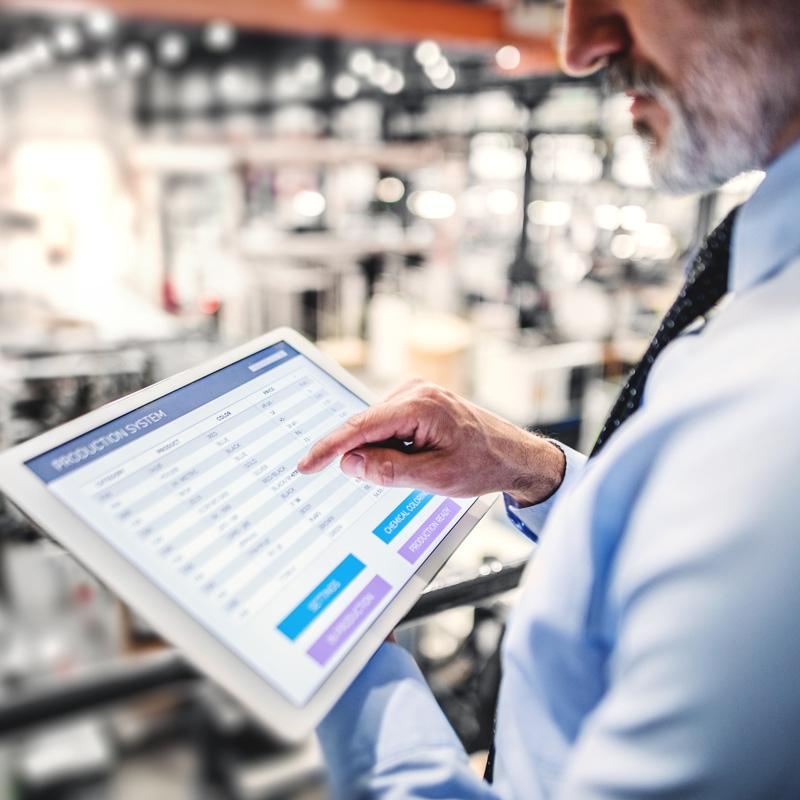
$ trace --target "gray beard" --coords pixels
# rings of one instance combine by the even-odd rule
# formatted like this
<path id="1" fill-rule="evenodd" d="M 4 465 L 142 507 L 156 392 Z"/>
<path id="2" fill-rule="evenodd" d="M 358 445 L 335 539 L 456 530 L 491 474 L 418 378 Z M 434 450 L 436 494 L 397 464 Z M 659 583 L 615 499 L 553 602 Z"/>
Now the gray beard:
<path id="1" fill-rule="evenodd" d="M 742 38 L 741 24 L 733 20 L 716 23 L 707 38 L 697 44 L 684 68 L 684 84 L 679 91 L 669 85 L 650 64 L 636 65 L 624 59 L 611 63 L 608 72 L 608 87 L 615 90 L 629 89 L 654 98 L 670 115 L 669 129 L 659 147 L 647 125 L 641 122 L 636 128 L 648 144 L 652 180 L 657 188 L 676 194 L 712 190 L 744 171 L 762 168 L 768 164 L 780 135 L 800 108 L 800 68 L 793 39 L 777 23 L 787 24 L 786 14 L 773 20 L 771 41 L 752 46 Z"/>
<path id="2" fill-rule="evenodd" d="M 671 85 L 651 63 L 637 63 L 625 55 L 611 60 L 607 76 L 609 89 L 620 91 L 629 90 L 656 100 L 669 114 L 669 128 L 660 144 L 643 121 L 636 128 L 648 143 L 651 174 L 657 188 L 678 194 L 714 189 L 744 171 L 764 168 L 770 163 L 781 136 L 800 112 L 800 61 L 797 57 L 797 43 L 800 32 L 800 20 L 794 7 L 798 0 L 761 0 L 757 3 L 740 3 L 721 14 L 708 17 L 707 31 L 692 45 L 682 64 L 683 81 L 680 88 Z"/>
<path id="3" fill-rule="evenodd" d="M 745 171 L 760 168 L 766 164 L 780 127 L 775 115 L 766 116 L 764 104 L 755 91 L 753 76 L 740 75 L 741 69 L 728 64 L 726 70 L 716 63 L 712 72 L 695 72 L 685 91 L 689 103 L 680 103 L 671 92 L 660 89 L 656 90 L 654 97 L 670 114 L 670 126 L 665 140 L 658 148 L 651 134 L 639 127 L 648 147 L 651 176 L 656 188 L 673 194 L 710 191 Z M 725 76 L 724 84 L 716 78 L 721 74 Z"/>

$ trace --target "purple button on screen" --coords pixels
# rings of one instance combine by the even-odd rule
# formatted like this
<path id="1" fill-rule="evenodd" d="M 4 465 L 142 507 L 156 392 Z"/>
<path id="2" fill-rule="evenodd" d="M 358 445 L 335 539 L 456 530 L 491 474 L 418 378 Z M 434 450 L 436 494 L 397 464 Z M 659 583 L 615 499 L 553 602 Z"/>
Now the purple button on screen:
<path id="1" fill-rule="evenodd" d="M 444 528 L 460 511 L 459 505 L 449 498 L 441 504 L 436 510 L 398 551 L 400 555 L 413 565 L 433 543 Z"/>
<path id="2" fill-rule="evenodd" d="M 390 585 L 379 576 L 375 576 L 310 648 L 307 652 L 318 664 L 324 666 L 336 652 L 340 648 L 391 589 Z"/>

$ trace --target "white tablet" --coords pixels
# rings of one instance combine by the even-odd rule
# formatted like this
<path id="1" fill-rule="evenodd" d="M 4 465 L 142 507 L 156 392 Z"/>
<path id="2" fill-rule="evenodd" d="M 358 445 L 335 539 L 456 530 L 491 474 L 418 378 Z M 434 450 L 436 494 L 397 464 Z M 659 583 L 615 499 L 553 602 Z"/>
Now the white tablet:
<path id="1" fill-rule="evenodd" d="M 301 476 L 295 467 L 310 445 L 368 405 L 366 389 L 296 332 L 283 329 L 59 427 L 0 455 L 0 488 L 42 530 L 60 542 L 203 671 L 234 695 L 277 735 L 290 741 L 305 737 L 333 705 L 446 560 L 490 506 L 490 499 L 452 499 L 414 490 L 381 488 L 343 475 L 335 463 L 318 475 Z"/>

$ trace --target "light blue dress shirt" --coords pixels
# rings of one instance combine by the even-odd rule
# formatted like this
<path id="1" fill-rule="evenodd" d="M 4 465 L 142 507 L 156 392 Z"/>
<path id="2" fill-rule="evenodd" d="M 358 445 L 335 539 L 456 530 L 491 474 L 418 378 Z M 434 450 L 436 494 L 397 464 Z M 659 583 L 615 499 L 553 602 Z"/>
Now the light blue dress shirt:
<path id="1" fill-rule="evenodd" d="M 503 673 L 497 717 L 495 783 L 490 787 L 471 772 L 464 752 L 410 656 L 396 645 L 384 645 L 321 725 L 319 732 L 336 797 L 419 798 L 779 798 L 800 797 L 800 142 L 774 162 L 763 183 L 739 215 L 734 233 L 729 299 L 704 326 L 687 332 L 664 351 L 649 377 L 643 405 L 592 463 L 570 450 L 565 482 L 550 502 L 514 513 L 531 529 L 544 534 L 536 558 L 529 565 L 503 647 Z"/>

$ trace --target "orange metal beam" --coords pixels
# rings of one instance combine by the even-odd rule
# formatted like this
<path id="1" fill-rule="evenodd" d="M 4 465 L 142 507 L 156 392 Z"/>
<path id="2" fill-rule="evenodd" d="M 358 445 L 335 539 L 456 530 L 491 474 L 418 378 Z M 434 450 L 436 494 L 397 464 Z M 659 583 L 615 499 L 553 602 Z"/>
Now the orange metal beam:
<path id="1" fill-rule="evenodd" d="M 557 70 L 558 64 L 553 41 L 548 36 L 522 35 L 507 27 L 507 12 L 500 7 L 468 4 L 454 0 L 168 0 L 101 0 L 101 5 L 125 16 L 199 24 L 219 17 L 241 27 L 293 34 L 369 40 L 410 41 L 432 38 L 442 43 L 476 49 L 492 49 L 511 43 L 520 49 L 525 63 L 534 71 L 552 72 Z M 38 0 L 37 5 L 64 5 L 56 0 Z"/>

